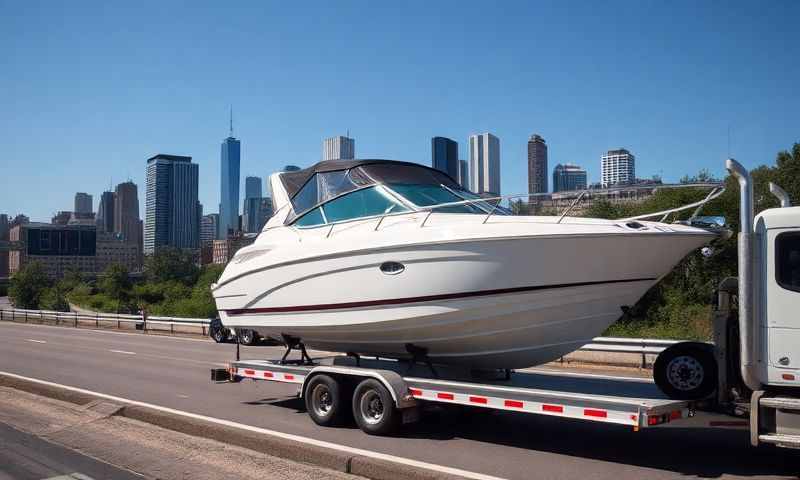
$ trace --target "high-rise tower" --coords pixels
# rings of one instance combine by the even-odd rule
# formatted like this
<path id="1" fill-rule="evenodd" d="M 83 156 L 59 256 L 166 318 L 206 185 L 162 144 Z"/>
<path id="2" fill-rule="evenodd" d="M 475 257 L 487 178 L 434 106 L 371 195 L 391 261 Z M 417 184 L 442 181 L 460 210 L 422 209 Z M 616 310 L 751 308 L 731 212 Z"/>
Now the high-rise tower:
<path id="1" fill-rule="evenodd" d="M 528 156 L 528 194 L 544 193 L 548 193 L 548 149 L 545 140 L 537 134 L 532 134 L 529 139 L 527 148 Z"/>
<path id="2" fill-rule="evenodd" d="M 144 229 L 144 253 L 148 255 L 154 253 L 159 247 L 170 246 L 187 249 L 195 249 L 199 247 L 199 223 L 198 180 L 199 166 L 191 162 L 191 157 L 159 154 L 147 160 L 146 214 Z"/>
<path id="3" fill-rule="evenodd" d="M 500 196 L 500 154 L 499 139 L 495 136 L 489 133 L 473 135 L 469 137 L 469 151 L 470 163 L 469 168 L 471 180 L 471 190 L 475 193 L 487 196 Z"/>
<path id="4" fill-rule="evenodd" d="M 233 136 L 232 112 L 231 117 L 229 136 L 222 142 L 220 163 L 221 167 L 220 214 L 218 238 L 223 239 L 227 237 L 228 233 L 237 231 L 239 222 L 240 180 L 240 154 L 241 142 Z"/>

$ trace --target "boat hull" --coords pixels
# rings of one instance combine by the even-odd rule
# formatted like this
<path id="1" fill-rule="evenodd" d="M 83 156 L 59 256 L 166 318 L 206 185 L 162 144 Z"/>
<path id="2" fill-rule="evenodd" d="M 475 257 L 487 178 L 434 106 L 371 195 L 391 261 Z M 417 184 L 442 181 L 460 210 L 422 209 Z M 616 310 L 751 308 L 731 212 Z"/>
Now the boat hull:
<path id="1" fill-rule="evenodd" d="M 552 361 L 591 341 L 622 315 L 621 307 L 632 305 L 688 252 L 709 240 L 701 235 L 659 235 L 626 235 L 499 238 L 403 245 L 353 251 L 345 255 L 315 255 L 258 269 L 214 292 L 225 326 L 256 329 L 263 335 L 279 338 L 284 334 L 301 339 L 308 348 L 401 358 L 409 356 L 409 350 L 424 349 L 435 363 L 466 365 L 475 368 L 520 368 Z M 379 267 L 387 262 L 396 262 L 404 266 L 402 273 L 386 274 Z"/>

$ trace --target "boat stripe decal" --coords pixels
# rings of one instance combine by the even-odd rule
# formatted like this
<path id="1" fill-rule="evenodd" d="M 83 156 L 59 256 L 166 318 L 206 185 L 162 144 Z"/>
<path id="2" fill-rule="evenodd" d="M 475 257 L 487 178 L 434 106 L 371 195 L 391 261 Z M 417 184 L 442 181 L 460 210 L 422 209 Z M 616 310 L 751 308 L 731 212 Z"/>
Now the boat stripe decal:
<path id="1" fill-rule="evenodd" d="M 261 313 L 273 313 L 344 309 L 364 307 L 402 304 L 484 296 L 509 294 L 552 289 L 608 284 L 631 283 L 657 280 L 651 277 L 649 278 L 642 278 L 602 281 L 584 282 L 565 284 L 542 285 L 486 290 L 401 298 L 339 303 L 306 305 L 278 307 L 266 307 L 223 310 L 229 315 L 237 315 Z"/>

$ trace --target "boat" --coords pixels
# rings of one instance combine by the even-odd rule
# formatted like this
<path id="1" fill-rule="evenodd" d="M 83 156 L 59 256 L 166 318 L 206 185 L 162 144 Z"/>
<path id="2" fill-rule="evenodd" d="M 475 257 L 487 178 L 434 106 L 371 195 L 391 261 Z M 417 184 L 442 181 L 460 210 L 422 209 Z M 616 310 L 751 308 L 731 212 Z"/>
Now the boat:
<path id="1" fill-rule="evenodd" d="M 298 345 L 325 351 L 466 366 L 475 369 L 516 369 L 549 362 L 577 349 L 599 335 L 687 255 L 719 235 L 714 229 L 633 219 L 615 220 L 569 217 L 513 215 L 495 199 L 487 199 L 466 190 L 446 174 L 415 163 L 384 160 L 324 161 L 304 170 L 273 174 L 270 178 L 275 211 L 253 244 L 238 250 L 211 289 L 225 327 L 257 330 L 263 336 L 283 339 L 290 348 Z"/>

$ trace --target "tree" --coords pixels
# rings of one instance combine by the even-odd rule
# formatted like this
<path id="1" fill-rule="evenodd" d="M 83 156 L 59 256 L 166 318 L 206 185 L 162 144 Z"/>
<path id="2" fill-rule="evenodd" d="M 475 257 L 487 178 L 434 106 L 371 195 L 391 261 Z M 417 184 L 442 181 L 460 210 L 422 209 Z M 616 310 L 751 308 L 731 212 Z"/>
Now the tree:
<path id="1" fill-rule="evenodd" d="M 41 298 L 46 289 L 50 286 L 50 281 L 45 272 L 42 266 L 39 262 L 33 261 L 26 265 L 11 277 L 9 291 L 9 296 L 17 308 L 28 309 L 38 309 L 40 304 Z"/>
<path id="2" fill-rule="evenodd" d="M 100 283 L 101 290 L 109 297 L 117 301 L 117 312 L 119 312 L 121 304 L 128 299 L 131 288 L 131 283 L 128 271 L 123 265 L 117 264 L 112 264 L 106 270 Z"/>
<path id="3" fill-rule="evenodd" d="M 145 262 L 145 270 L 148 281 L 155 283 L 174 281 L 179 281 L 187 285 L 191 285 L 195 283 L 199 273 L 199 269 L 195 263 L 193 256 L 190 252 L 172 247 L 164 247 L 159 249 L 152 255 L 147 258 Z"/>
<path id="4" fill-rule="evenodd" d="M 53 287 L 45 289 L 42 295 L 39 309 L 64 312 L 70 311 L 70 307 L 62 289 L 57 285 Z"/>

